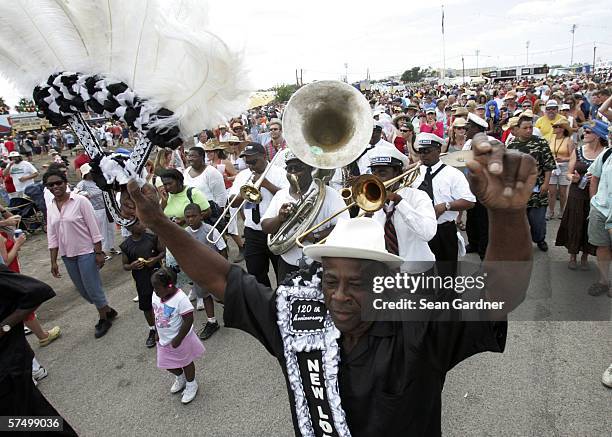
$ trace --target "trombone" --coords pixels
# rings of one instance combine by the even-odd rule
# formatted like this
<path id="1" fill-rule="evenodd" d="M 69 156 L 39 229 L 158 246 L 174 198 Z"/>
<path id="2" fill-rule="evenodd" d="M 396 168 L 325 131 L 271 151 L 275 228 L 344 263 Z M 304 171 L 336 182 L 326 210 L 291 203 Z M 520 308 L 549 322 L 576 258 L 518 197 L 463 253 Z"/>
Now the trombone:
<path id="1" fill-rule="evenodd" d="M 242 208 L 247 202 L 257 204 L 261 202 L 262 196 L 260 187 L 264 180 L 267 174 L 274 164 L 277 158 L 282 154 L 276 153 L 272 160 L 268 164 L 263 172 L 256 182 L 252 182 L 254 175 L 253 173 L 248 182 L 240 187 L 240 191 L 229 199 L 227 204 L 223 211 L 206 236 L 208 243 L 216 244 L 228 230 L 231 223 L 235 219 Z M 244 200 L 236 207 L 236 211 L 232 214 L 224 227 L 219 233 L 218 238 L 213 238 L 214 231 L 229 211 L 233 202 L 235 202 L 238 197 L 240 197 Z"/>

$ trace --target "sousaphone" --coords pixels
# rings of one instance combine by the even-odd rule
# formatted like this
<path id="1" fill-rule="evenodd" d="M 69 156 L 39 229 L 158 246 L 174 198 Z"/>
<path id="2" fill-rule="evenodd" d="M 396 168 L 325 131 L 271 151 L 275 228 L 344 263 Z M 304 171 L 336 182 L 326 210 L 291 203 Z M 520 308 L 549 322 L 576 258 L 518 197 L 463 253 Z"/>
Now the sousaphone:
<path id="1" fill-rule="evenodd" d="M 325 179 L 330 173 L 322 170 L 330 170 L 342 167 L 356 160 L 366 148 L 372 135 L 373 119 L 368 101 L 357 89 L 343 82 L 335 81 L 320 81 L 301 87 L 290 99 L 285 109 L 282 121 L 284 135 L 289 149 L 303 162 L 317 169 L 314 181 L 314 188 L 304 195 L 294 209 L 292 214 L 283 224 L 276 233 L 268 236 L 268 245 L 272 253 L 279 255 L 288 252 L 296 243 L 296 237 L 311 227 L 319 213 L 325 197 Z"/>

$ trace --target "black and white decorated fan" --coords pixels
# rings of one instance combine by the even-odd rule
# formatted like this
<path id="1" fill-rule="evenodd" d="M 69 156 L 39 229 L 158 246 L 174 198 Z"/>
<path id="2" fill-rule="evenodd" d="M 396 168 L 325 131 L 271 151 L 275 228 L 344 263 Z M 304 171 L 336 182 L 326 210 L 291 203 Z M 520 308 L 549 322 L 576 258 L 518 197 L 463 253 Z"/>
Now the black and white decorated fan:
<path id="1" fill-rule="evenodd" d="M 241 56 L 229 50 L 225 43 L 207 30 L 208 11 L 205 3 L 194 0 L 16 0 L 0 3 L 0 71 L 25 95 L 31 93 L 42 113 L 55 127 L 69 124 L 92 160 L 94 180 L 103 191 L 108 210 L 119 224 L 127 226 L 136 219 L 122 217 L 114 195 L 131 179 L 143 180 L 143 170 L 149 156 L 155 147 L 177 148 L 185 138 L 238 114 L 246 108 L 250 88 L 243 83 L 245 76 Z M 104 153 L 83 116 L 87 113 L 122 121 L 137 134 L 137 142 L 129 157 L 118 153 Z"/>

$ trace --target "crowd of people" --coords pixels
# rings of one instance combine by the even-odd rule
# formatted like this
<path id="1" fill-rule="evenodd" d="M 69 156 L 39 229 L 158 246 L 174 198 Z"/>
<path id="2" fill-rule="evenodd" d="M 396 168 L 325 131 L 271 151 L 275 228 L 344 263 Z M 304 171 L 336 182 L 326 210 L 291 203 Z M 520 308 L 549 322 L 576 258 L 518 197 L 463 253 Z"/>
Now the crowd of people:
<path id="1" fill-rule="evenodd" d="M 547 252 L 549 243 L 567 248 L 569 269 L 590 270 L 589 255 L 596 257 L 599 279 L 583 291 L 591 296 L 612 295 L 609 276 L 612 245 L 612 160 L 609 145 L 612 135 L 612 84 L 589 76 L 493 82 L 476 86 L 452 86 L 429 84 L 364 92 L 372 111 L 372 131 L 369 143 L 355 161 L 334 171 L 327 185 L 321 182 L 316 170 L 293 153 L 283 134 L 284 103 L 251 109 L 221 125 L 209 126 L 175 150 L 161 148 L 147 166 L 146 178 L 159 200 L 158 207 L 168 221 L 162 220 L 152 202 L 153 196 L 131 190 L 135 204 L 123 206 L 137 210 L 141 221 L 119 230 L 106 211 L 102 192 L 93 180 L 89 162 L 69 130 L 7 138 L 0 144 L 2 156 L 0 193 L 7 206 L 0 211 L 0 260 L 14 273 L 19 273 L 18 251 L 26 241 L 18 231 L 20 218 L 8 208 L 12 199 L 26 196 L 26 189 L 42 176 L 51 274 L 60 277 L 59 258 L 81 297 L 97 308 L 98 320 L 93 333 L 97 339 L 108 333 L 118 312 L 109 304 L 99 270 L 114 255 L 121 254 L 123 269 L 132 273 L 139 307 L 147 324 L 144 346 L 157 349 L 157 367 L 169 370 L 175 377 L 170 392 L 182 392 L 182 403 L 192 402 L 198 390 L 194 365 L 206 350 L 201 344 L 221 328 L 215 316 L 215 300 L 225 301 L 225 325 L 247 330 L 284 361 L 275 319 L 270 313 L 273 285 L 285 284 L 286 278 L 323 263 L 325 287 L 358 276 L 361 266 L 341 262 L 330 245 L 328 255 L 294 246 L 278 255 L 269 241 L 306 200 L 324 194 L 315 224 L 347 205 L 341 194 L 359 175 L 372 174 L 387 182 L 412 166 L 420 170 L 409 186 L 400 180 L 389 187 L 384 207 L 357 220 L 359 209 L 350 208 L 305 238 L 308 244 L 326 238 L 352 244 L 356 254 L 367 249 L 345 239 L 349 221 L 354 239 L 357 232 L 385 237 L 378 258 L 371 258 L 410 274 L 457 276 L 459 259 L 467 253 L 476 253 L 484 261 L 491 253 L 525 254 L 521 241 L 502 244 L 500 222 L 523 228 L 540 251 Z M 491 150 L 516 151 L 532 157 L 536 166 L 534 188 L 525 195 L 526 216 L 501 218 L 495 211 L 512 209 L 495 198 L 506 191 L 476 190 L 469 182 L 466 169 L 445 164 L 441 156 L 471 150 L 475 156 Z M 331 317 L 346 338 L 356 341 L 363 334 L 361 325 L 353 326 L 354 296 L 325 297 L 335 310 Z M 94 129 L 106 148 L 115 151 L 132 146 L 132 132 L 117 123 Z M 504 350 L 501 342 L 485 342 L 479 351 L 458 347 L 453 357 L 429 356 L 445 371 L 474 352 Z M 350 426 L 375 431 L 357 401 L 378 409 L 376 402 L 356 396 L 347 413 Z M 44 347 L 59 337 L 60 327 L 44 330 L 36 320 L 34 305 L 25 323 Z M 474 336 L 506 338 L 501 326 L 492 323 Z M 241 188 L 258 180 L 261 200 L 254 202 Z M 50 155 L 44 169 L 38 169 L 30 162 L 37 151 Z M 194 330 L 193 310 L 204 310 L 207 318 L 200 329 Z M 557 236 L 546 236 L 546 221 L 560 219 Z M 227 262 L 229 244 L 235 245 L 233 263 L 245 262 L 245 271 Z M 33 357 L 32 378 L 40 380 L 46 372 Z M 413 426 L 412 430 L 439 432 L 439 422 L 428 427 Z M 612 364 L 601 380 L 612 388 Z M 516 196 L 526 182 L 516 175 Z M 438 408 L 433 414 L 439 418 L 439 394 L 430 399 Z M 488 169 L 492 175 L 501 164 L 492 161 Z M 470 172 L 482 178 L 482 168 L 470 167 Z M 450 332 L 438 333 L 447 345 Z M 79 181 L 75 185 L 68 180 L 73 171 Z M 388 429 L 409 429 L 393 422 Z M 205 261 L 209 267 L 203 270 L 198 263 Z M 349 353 L 356 344 L 346 343 Z M 116 245 L 117 232 L 123 241 Z"/>

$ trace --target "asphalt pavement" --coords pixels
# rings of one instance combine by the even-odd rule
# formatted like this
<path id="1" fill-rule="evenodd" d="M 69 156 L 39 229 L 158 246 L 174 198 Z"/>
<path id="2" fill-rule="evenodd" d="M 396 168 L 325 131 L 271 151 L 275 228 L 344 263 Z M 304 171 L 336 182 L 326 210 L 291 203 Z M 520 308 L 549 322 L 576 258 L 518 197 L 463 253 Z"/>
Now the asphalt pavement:
<path id="1" fill-rule="evenodd" d="M 62 265 L 63 278 L 55 279 L 50 275 L 45 236 L 41 234 L 29 238 L 20 255 L 23 272 L 50 283 L 58 295 L 39 309 L 38 315 L 44 327 L 61 326 L 62 338 L 42 349 L 32 335 L 28 337 L 37 356 L 50 375 L 39 384 L 40 389 L 82 436 L 118 435 L 135 436 L 179 435 L 236 436 L 290 436 L 293 432 L 285 384 L 279 365 L 253 338 L 239 331 L 223 327 L 206 342 L 207 354 L 195 364 L 200 390 L 195 400 L 187 406 L 180 404 L 180 395 L 171 395 L 169 390 L 173 380 L 169 374 L 156 368 L 155 350 L 144 347 L 148 327 L 132 298 L 136 295 L 130 273 L 122 271 L 120 256 L 115 256 L 102 270 L 102 278 L 110 303 L 120 313 L 109 333 L 101 339 L 94 339 L 94 325 L 97 321 L 97 312 L 79 296 Z M 448 436 L 609 436 L 612 428 L 612 391 L 600 383 L 601 374 L 612 361 L 611 299 L 606 296 L 590 297 L 585 290 L 596 277 L 594 258 L 589 271 L 568 271 L 566 249 L 553 247 L 559 219 L 548 223 L 549 253 L 542 253 L 534 246 L 534 269 L 527 300 L 510 323 L 506 350 L 504 354 L 483 353 L 462 362 L 448 374 L 443 394 L 442 430 Z M 204 312 L 196 312 L 196 328 L 206 320 Z M 222 321 L 222 306 L 216 305 L 216 316 Z M 474 254 L 467 257 L 475 262 Z"/>

